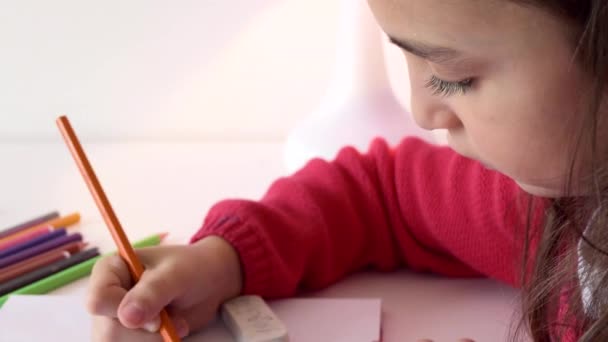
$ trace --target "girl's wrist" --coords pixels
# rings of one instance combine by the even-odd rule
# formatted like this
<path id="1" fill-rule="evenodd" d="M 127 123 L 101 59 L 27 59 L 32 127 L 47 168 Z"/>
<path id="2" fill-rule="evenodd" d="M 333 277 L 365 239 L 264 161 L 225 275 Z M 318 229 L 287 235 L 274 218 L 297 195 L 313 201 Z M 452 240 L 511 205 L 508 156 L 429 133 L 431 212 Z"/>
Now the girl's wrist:
<path id="1" fill-rule="evenodd" d="M 196 242 L 192 246 L 195 250 L 194 258 L 197 258 L 195 263 L 202 266 L 207 265 L 212 268 L 209 273 L 215 276 L 214 282 L 217 282 L 217 286 L 213 286 L 219 291 L 218 295 L 221 303 L 222 302 L 237 296 L 242 292 L 243 282 L 242 269 L 240 259 L 236 250 L 228 241 L 218 236 L 208 236 Z"/>

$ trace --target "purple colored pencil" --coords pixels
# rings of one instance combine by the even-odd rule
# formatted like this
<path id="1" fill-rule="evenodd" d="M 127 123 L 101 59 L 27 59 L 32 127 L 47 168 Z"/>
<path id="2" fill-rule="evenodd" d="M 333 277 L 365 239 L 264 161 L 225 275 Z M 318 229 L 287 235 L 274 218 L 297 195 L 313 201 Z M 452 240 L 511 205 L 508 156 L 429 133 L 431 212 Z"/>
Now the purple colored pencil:
<path id="1" fill-rule="evenodd" d="M 0 231 L 0 239 L 18 232 L 25 229 L 38 225 L 55 218 L 59 217 L 59 211 L 54 211 L 49 213 L 48 213 L 19 224 L 15 226 Z"/>
<path id="2" fill-rule="evenodd" d="M 25 241 L 4 249 L 0 248 L 0 259 L 4 258 L 21 251 L 34 246 L 53 239 L 57 238 L 68 234 L 65 228 L 59 228 L 44 234 Z"/>
<path id="3" fill-rule="evenodd" d="M 10 292 L 27 285 L 33 282 L 52 275 L 65 269 L 90 259 L 99 255 L 97 247 L 74 254 L 66 259 L 62 259 L 46 266 L 37 269 L 15 278 L 2 283 L 0 283 L 0 296 L 10 293 Z"/>
<path id="4" fill-rule="evenodd" d="M 67 235 L 56 238 L 23 250 L 11 255 L 4 258 L 0 258 L 0 269 L 6 267 L 15 263 L 32 257 L 39 254 L 72 242 L 78 241 L 82 241 L 82 235 L 78 233 Z"/>

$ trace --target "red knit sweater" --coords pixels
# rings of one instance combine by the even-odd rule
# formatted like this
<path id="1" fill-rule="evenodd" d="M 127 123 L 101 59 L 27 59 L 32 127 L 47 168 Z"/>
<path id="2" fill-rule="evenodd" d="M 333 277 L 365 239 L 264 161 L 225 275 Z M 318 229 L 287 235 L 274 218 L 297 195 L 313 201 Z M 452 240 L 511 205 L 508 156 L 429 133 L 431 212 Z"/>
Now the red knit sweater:
<path id="1" fill-rule="evenodd" d="M 365 155 L 352 148 L 344 148 L 333 162 L 315 159 L 294 175 L 277 180 L 260 201 L 228 200 L 216 204 L 209 213 L 200 231 L 193 237 L 193 241 L 209 235 L 219 235 L 231 243 L 240 254 L 244 275 L 244 292 L 260 294 L 267 297 L 290 296 L 300 291 L 318 289 L 334 283 L 349 273 L 369 267 L 385 271 L 404 266 L 415 271 L 431 272 L 453 277 L 489 277 L 514 286 L 519 284 L 523 241 L 528 218 L 528 201 L 533 200 L 510 179 L 454 152 L 449 148 L 430 145 L 418 139 L 408 138 L 393 150 L 382 140 L 375 140 Z M 539 228 L 544 217 L 545 200 L 534 201 L 531 223 L 533 229 Z"/>
<path id="2" fill-rule="evenodd" d="M 403 266 L 418 271 L 427 271 L 454 277 L 486 276 L 517 286 L 520 269 L 521 244 L 527 221 L 527 201 L 531 199 L 510 179 L 494 171 L 488 170 L 477 162 L 460 156 L 447 147 L 438 147 L 409 137 L 393 150 L 382 140 L 374 140 L 367 154 L 361 154 L 352 148 L 344 148 L 333 162 L 315 159 L 294 175 L 277 180 L 260 201 L 226 200 L 214 206 L 193 241 L 208 235 L 221 235 L 238 250 L 244 268 L 245 292 L 275 297 L 292 295 L 299 290 L 316 289 L 332 284 L 347 274 L 370 266 L 384 271 Z M 533 223 L 538 227 L 543 213 L 538 209 Z"/>

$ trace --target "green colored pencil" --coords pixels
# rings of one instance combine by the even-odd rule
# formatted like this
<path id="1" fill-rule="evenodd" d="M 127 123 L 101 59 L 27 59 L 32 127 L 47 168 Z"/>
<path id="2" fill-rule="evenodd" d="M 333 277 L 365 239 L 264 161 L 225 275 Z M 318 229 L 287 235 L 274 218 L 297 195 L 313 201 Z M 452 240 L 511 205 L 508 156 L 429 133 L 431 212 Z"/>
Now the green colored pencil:
<path id="1" fill-rule="evenodd" d="M 10 295 L 17 294 L 37 295 L 44 294 L 66 285 L 84 277 L 90 274 L 95 262 L 103 256 L 98 256 L 54 274 L 45 278 L 18 289 L 1 297 L 0 298 L 0 309 L 10 296 Z M 159 245 L 167 234 L 163 233 L 150 236 L 134 243 L 132 247 L 139 248 L 147 247 Z M 104 254 L 105 255 L 109 255 L 116 252 Z"/>

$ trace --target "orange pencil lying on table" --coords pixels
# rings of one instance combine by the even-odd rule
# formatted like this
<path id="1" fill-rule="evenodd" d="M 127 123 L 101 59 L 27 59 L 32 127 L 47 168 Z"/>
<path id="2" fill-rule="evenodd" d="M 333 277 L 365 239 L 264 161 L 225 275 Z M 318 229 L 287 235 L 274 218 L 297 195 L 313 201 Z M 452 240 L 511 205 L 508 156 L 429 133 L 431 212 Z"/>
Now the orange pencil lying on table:
<path id="1" fill-rule="evenodd" d="M 51 230 L 65 227 L 66 228 L 71 226 L 79 222 L 80 218 L 79 213 L 72 213 L 72 214 L 50 220 L 45 222 L 28 228 L 7 236 L 0 238 L 0 244 L 4 245 L 10 243 L 11 241 L 18 240 L 23 238 L 27 235 L 39 230 L 43 230 L 49 228 Z"/>
<path id="2" fill-rule="evenodd" d="M 139 281 L 144 271 L 143 265 L 137 257 L 112 208 L 79 142 L 77 137 L 70 124 L 67 116 L 62 116 L 57 119 L 57 124 L 70 151 L 95 201 L 118 248 L 119 254 L 125 261 L 135 282 Z M 165 342 L 181 341 L 165 309 L 163 309 L 160 314 L 161 323 L 160 332 Z"/>

